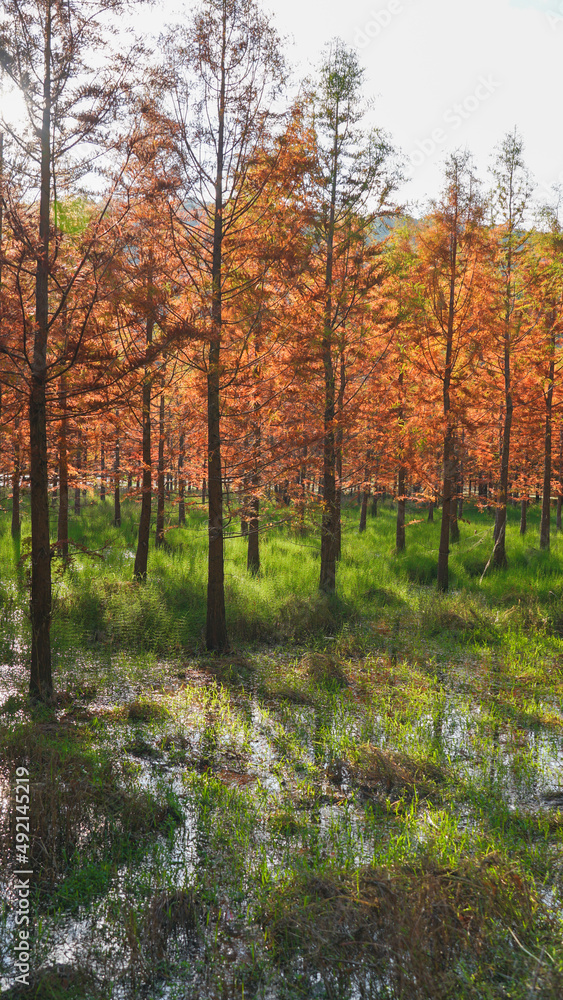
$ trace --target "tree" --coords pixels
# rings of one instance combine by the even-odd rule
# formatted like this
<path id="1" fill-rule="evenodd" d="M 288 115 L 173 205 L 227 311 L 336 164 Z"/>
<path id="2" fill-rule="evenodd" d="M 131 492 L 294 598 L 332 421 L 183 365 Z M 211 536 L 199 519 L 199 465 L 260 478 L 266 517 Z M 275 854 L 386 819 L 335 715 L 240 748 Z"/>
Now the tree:
<path id="1" fill-rule="evenodd" d="M 441 392 L 442 456 L 442 507 L 437 580 L 438 590 L 448 590 L 448 569 L 451 522 L 456 494 L 455 481 L 456 440 L 464 407 L 462 388 L 472 370 L 479 351 L 479 319 L 478 308 L 485 241 L 482 227 L 483 205 L 468 152 L 453 153 L 446 164 L 444 193 L 427 219 L 419 226 L 412 226 L 405 265 L 411 276 L 413 297 L 411 305 L 412 344 L 413 356 L 422 379 L 429 378 L 438 382 Z"/>
<path id="2" fill-rule="evenodd" d="M 542 213 L 545 231 L 532 234 L 529 268 L 532 272 L 528 283 L 529 293 L 536 319 L 530 338 L 534 343 L 532 349 L 532 369 L 536 369 L 544 405 L 544 458 L 542 500 L 540 528 L 540 549 L 550 549 L 550 531 L 552 460 L 552 433 L 555 387 L 560 375 L 561 365 L 560 351 L 556 349 L 560 343 L 563 314 L 563 276 L 562 263 L 563 237 L 556 211 L 545 207 Z"/>
<path id="3" fill-rule="evenodd" d="M 493 330 L 497 352 L 497 366 L 502 379 L 503 415 L 499 484 L 494 534 L 493 564 L 499 568 L 507 565 L 505 539 L 509 476 L 511 434 L 514 408 L 514 383 L 513 362 L 514 352 L 528 332 L 524 303 L 525 289 L 522 281 L 523 265 L 528 247 L 529 235 L 525 227 L 525 218 L 531 194 L 531 182 L 523 160 L 523 140 L 515 129 L 502 140 L 492 172 L 495 182 L 491 204 L 496 237 L 496 323 Z"/>
<path id="4" fill-rule="evenodd" d="M 224 537 L 221 430 L 221 387 L 226 376 L 224 358 L 226 328 L 224 320 L 225 302 L 233 312 L 238 296 L 246 290 L 245 281 L 239 278 L 237 252 L 247 216 L 259 194 L 247 181 L 255 155 L 267 147 L 276 119 L 274 101 L 284 78 L 277 35 L 252 0 L 205 0 L 187 25 L 179 25 L 165 38 L 165 61 L 160 74 L 160 102 L 153 114 L 158 114 L 162 130 L 171 145 L 171 163 L 177 179 L 176 196 L 169 201 L 176 249 L 187 287 L 197 295 L 199 326 L 206 349 L 199 363 L 205 373 L 207 392 L 207 424 L 208 446 L 207 475 L 209 522 L 206 646 L 220 652 L 228 648 L 224 585 Z"/>
<path id="5" fill-rule="evenodd" d="M 49 524 L 47 448 L 47 390 L 50 381 L 57 380 L 70 362 L 50 355 L 50 334 L 58 324 L 68 299 L 77 284 L 83 283 L 87 272 L 91 277 L 94 298 L 100 280 L 92 253 L 105 213 L 105 205 L 78 240 L 57 227 L 56 202 L 80 176 L 83 185 L 89 168 L 88 142 L 96 142 L 103 149 L 112 126 L 121 88 L 115 77 L 110 82 L 99 65 L 101 50 L 108 37 L 103 32 L 104 16 L 119 10 L 119 0 L 101 0 L 94 12 L 87 2 L 57 3 L 53 0 L 6 0 L 0 27 L 0 62 L 5 72 L 24 96 L 28 127 L 18 126 L 5 117 L 2 123 L 10 165 L 10 183 L 4 185 L 4 206 L 11 229 L 29 263 L 15 275 L 22 305 L 23 342 L 15 360 L 27 368 L 31 495 L 31 654 L 30 695 L 48 702 L 52 695 L 50 627 L 51 619 L 51 555 Z M 69 274 L 59 267 L 67 239 L 81 246 Z M 90 316 L 87 307 L 78 320 L 75 360 Z M 32 314 L 28 310 L 30 265 L 34 269 Z M 97 70 L 90 69 L 89 60 L 98 64 Z"/>
<path id="6" fill-rule="evenodd" d="M 359 126 L 365 114 L 361 99 L 363 75 L 356 53 L 337 40 L 332 45 L 320 70 L 318 83 L 310 98 L 317 143 L 318 168 L 312 180 L 315 185 L 316 219 L 314 252 L 319 262 L 318 316 L 316 332 L 324 384 L 323 443 L 323 510 L 321 528 L 321 556 L 319 588 L 327 593 L 335 592 L 340 520 L 337 492 L 337 459 L 340 446 L 337 414 L 339 397 L 337 375 L 341 389 L 345 375 L 343 364 L 344 334 L 348 313 L 355 299 L 366 294 L 381 277 L 382 266 L 380 256 L 366 266 L 365 256 L 355 252 L 373 237 L 372 228 L 377 215 L 383 212 L 398 179 L 397 171 L 389 167 L 393 151 L 386 134 L 376 130 L 366 134 Z M 354 284 L 354 295 L 349 289 Z"/>

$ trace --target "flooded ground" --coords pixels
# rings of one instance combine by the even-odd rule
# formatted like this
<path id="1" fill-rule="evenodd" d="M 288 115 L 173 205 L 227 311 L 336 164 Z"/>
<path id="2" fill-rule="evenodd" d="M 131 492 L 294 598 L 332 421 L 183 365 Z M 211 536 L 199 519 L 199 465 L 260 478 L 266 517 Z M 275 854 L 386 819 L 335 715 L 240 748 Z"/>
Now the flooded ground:
<path id="1" fill-rule="evenodd" d="M 538 719 L 527 727 L 514 711 L 500 712 L 497 700 L 474 699 L 450 677 L 381 656 L 354 658 L 302 651 L 271 657 L 268 651 L 229 658 L 163 662 L 82 655 L 64 664 L 58 706 L 49 718 L 31 720 L 24 702 L 25 672 L 16 649 L 12 661 L 0 669 L 2 721 L 6 751 L 1 787 L 5 846 L 9 854 L 12 773 L 18 759 L 28 765 L 33 778 L 32 809 L 51 811 L 44 842 L 35 854 L 34 992 L 18 992 L 14 979 L 14 860 L 3 869 L 0 985 L 5 996 L 147 997 L 400 997 L 409 981 L 413 997 L 422 996 L 438 955 L 423 947 L 415 963 L 382 919 L 358 915 L 368 905 L 381 914 L 387 892 L 409 923 L 409 878 L 435 895 L 433 903 L 461 925 L 457 939 L 439 944 L 459 976 L 479 982 L 488 945 L 503 953 L 503 976 L 521 976 L 521 992 L 503 993 L 501 979 L 490 996 L 553 996 L 562 952 L 554 946 L 562 927 L 563 720 L 558 706 L 549 701 L 535 707 Z M 465 923 L 487 922 L 477 951 L 462 942 Z M 454 902 L 465 884 L 473 885 L 471 900 Z M 523 899 L 536 924 L 523 920 Z M 72 794 L 81 802 L 74 823 Z M 495 909 L 501 896 L 505 927 Z"/>

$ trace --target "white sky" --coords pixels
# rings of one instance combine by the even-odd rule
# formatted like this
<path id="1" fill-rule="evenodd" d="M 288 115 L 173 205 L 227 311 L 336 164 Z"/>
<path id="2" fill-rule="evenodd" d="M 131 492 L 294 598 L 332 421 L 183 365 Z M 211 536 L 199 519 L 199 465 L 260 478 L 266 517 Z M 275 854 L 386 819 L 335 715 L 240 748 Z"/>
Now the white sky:
<path id="1" fill-rule="evenodd" d="M 407 171 L 413 179 L 400 191 L 400 198 L 422 201 L 439 193 L 443 161 L 448 152 L 465 145 L 473 152 L 480 175 L 487 183 L 487 168 L 495 145 L 516 125 L 524 138 L 526 160 L 538 184 L 536 198 L 550 201 L 550 186 L 555 182 L 563 183 L 563 0 L 339 0 L 264 0 L 264 7 L 272 11 L 280 33 L 294 39 L 287 56 L 305 73 L 316 65 L 324 44 L 336 35 L 355 45 L 366 70 L 366 96 L 374 96 L 373 122 L 384 127 L 411 161 Z"/>
<path id="2" fill-rule="evenodd" d="M 312 71 L 319 62 L 324 45 L 337 35 L 356 48 L 366 70 L 365 97 L 374 99 L 370 123 L 382 126 L 406 156 L 406 172 L 411 178 L 397 196 L 414 209 L 439 193 L 444 159 L 451 150 L 466 146 L 473 152 L 480 176 L 487 183 L 487 169 L 494 146 L 516 125 L 524 138 L 526 160 L 537 182 L 536 196 L 539 201 L 554 201 L 550 186 L 558 182 L 563 186 L 563 0 L 258 0 L 271 15 L 281 35 L 288 38 L 287 55 L 298 79 Z M 137 9 L 132 19 L 132 29 L 157 33 L 182 5 L 186 12 L 195 6 L 195 0 L 162 0 L 146 13 Z"/>

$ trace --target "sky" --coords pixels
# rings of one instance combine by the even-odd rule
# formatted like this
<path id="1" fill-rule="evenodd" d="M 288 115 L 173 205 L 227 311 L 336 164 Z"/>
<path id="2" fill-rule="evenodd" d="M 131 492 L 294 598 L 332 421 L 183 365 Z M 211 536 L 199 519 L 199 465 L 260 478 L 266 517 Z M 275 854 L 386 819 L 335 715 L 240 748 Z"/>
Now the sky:
<path id="1" fill-rule="evenodd" d="M 525 159 L 537 183 L 536 197 L 540 202 L 553 201 L 552 184 L 563 183 L 563 0 L 339 0 L 263 0 L 281 34 L 289 37 L 288 56 L 302 74 L 312 71 L 319 60 L 324 45 L 337 35 L 355 48 L 366 71 L 365 95 L 374 99 L 371 115 L 373 123 L 385 129 L 406 157 L 405 171 L 411 178 L 400 190 L 400 199 L 421 205 L 440 192 L 444 161 L 450 152 L 467 147 L 474 155 L 478 171 L 485 184 L 490 183 L 487 172 L 496 145 L 516 126 L 525 142 Z"/>
<path id="2" fill-rule="evenodd" d="M 474 154 L 477 171 L 487 187 L 490 182 L 488 171 L 496 145 L 517 126 L 525 142 L 525 159 L 537 183 L 536 198 L 540 203 L 554 203 L 552 184 L 563 184 L 563 124 L 560 111 L 563 97 L 563 0 L 313 0 L 257 0 L 285 39 L 288 62 L 294 67 L 294 82 L 315 71 L 325 46 L 337 36 L 356 49 L 365 71 L 365 98 L 371 100 L 370 123 L 384 129 L 404 156 L 404 172 L 410 179 L 397 191 L 397 200 L 415 213 L 440 193 L 445 159 L 453 150 L 467 148 Z M 144 14 L 135 7 L 131 27 L 142 33 L 158 32 L 180 9 L 188 13 L 198 0 L 159 0 Z"/>

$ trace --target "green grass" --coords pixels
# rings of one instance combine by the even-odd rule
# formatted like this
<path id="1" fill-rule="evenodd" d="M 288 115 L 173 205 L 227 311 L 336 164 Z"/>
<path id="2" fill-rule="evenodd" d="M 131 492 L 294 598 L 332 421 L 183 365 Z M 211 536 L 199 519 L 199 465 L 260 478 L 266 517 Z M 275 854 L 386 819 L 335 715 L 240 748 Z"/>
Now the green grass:
<path id="1" fill-rule="evenodd" d="M 563 895 L 560 876 L 563 847 L 563 576 L 561 539 L 554 535 L 551 553 L 537 551 L 539 512 L 530 509 L 528 536 L 519 537 L 517 511 L 508 511 L 508 570 L 481 575 L 492 548 L 492 517 L 467 506 L 459 543 L 451 548 L 451 592 L 440 596 L 434 587 L 440 520 L 430 525 L 417 507 L 408 509 L 407 552 L 394 554 L 394 509 L 388 502 L 360 537 L 357 507 L 346 505 L 337 595 L 331 599 L 318 595 L 319 548 L 317 534 L 279 525 L 261 536 L 262 573 L 255 579 L 246 574 L 244 538 L 226 541 L 227 616 L 233 653 L 216 658 L 203 652 L 206 554 L 205 513 L 194 504 L 185 529 L 170 528 L 165 549 L 151 551 L 146 585 L 131 580 L 138 508 L 125 502 L 122 529 L 112 528 L 110 504 L 92 503 L 72 522 L 73 564 L 55 572 L 53 634 L 57 706 L 32 710 L 26 700 L 26 562 L 17 570 L 8 534 L 0 538 L 3 566 L 0 642 L 6 695 L 0 708 L 0 835 L 3 855 L 12 869 L 14 818 L 9 789 L 15 766 L 28 765 L 32 779 L 35 936 L 32 997 L 108 998 L 253 997 L 407 1000 L 558 999 L 563 993 Z M 10 982 L 13 887 L 8 877 L 0 929 L 0 975 Z"/>

